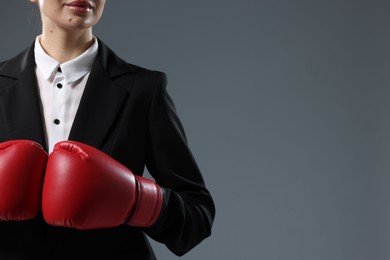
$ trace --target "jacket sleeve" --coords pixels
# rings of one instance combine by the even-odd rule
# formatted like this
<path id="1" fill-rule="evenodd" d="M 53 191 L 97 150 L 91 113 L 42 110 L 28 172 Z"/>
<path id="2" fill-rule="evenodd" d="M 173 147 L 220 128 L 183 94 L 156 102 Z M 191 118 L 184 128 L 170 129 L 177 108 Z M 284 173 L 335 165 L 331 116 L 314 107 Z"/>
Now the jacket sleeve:
<path id="1" fill-rule="evenodd" d="M 163 188 L 164 194 L 164 204 L 159 218 L 155 224 L 150 228 L 146 229 L 145 233 L 153 239 L 164 244 L 175 254 L 179 256 L 183 255 L 189 251 L 206 238 L 210 236 L 211 230 L 215 215 L 215 206 L 211 195 L 204 182 L 202 175 L 192 154 L 189 148 L 183 127 L 177 114 L 172 100 L 166 90 L 167 81 L 165 73 L 160 73 L 159 83 L 156 89 L 151 102 L 149 114 L 149 148 L 146 167 L 150 173 L 159 185 Z"/>

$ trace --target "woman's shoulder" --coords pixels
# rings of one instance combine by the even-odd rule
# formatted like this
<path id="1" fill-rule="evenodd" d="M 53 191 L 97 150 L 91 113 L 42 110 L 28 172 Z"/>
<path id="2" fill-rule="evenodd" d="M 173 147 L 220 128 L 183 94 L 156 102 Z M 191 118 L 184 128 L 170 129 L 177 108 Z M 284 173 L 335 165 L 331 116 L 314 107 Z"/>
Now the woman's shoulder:
<path id="1" fill-rule="evenodd" d="M 34 66 L 35 63 L 34 60 L 33 48 L 30 46 L 11 57 L 0 61 L 0 76 L 11 78 L 18 78 L 25 70 L 27 68 L 30 66 Z"/>
<path id="2" fill-rule="evenodd" d="M 100 58 L 103 66 L 112 79 L 118 82 L 129 82 L 130 79 L 138 84 L 152 86 L 157 84 L 152 83 L 158 83 L 165 82 L 167 77 L 165 72 L 161 70 L 150 68 L 137 64 L 131 62 L 126 60 L 115 53 L 110 47 L 105 44 L 100 40 L 99 43 L 99 48 Z"/>

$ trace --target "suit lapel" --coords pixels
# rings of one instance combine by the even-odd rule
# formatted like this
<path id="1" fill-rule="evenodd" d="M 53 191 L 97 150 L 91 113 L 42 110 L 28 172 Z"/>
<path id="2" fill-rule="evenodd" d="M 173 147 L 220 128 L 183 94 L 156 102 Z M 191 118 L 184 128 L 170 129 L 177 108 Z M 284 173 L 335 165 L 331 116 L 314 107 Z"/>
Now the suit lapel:
<path id="1" fill-rule="evenodd" d="M 106 137 L 119 114 L 122 105 L 129 94 L 120 84 L 127 84 L 127 89 L 129 89 L 130 82 L 132 77 L 126 77 L 127 74 L 131 74 L 134 69 L 118 57 L 102 42 L 98 38 L 99 42 L 99 51 L 97 59 L 94 64 L 85 89 L 74 121 L 70 133 L 69 139 L 87 143 L 96 147 L 101 147 Z M 36 84 L 34 50 L 34 43 L 29 49 L 12 59 L 0 69 L 0 83 L 8 85 L 0 89 L 0 127 L 7 127 L 10 139 L 27 139 L 36 141 L 46 147 L 40 101 Z"/>
<path id="2" fill-rule="evenodd" d="M 26 139 L 36 141 L 45 147 L 46 145 L 43 126 L 43 122 L 41 114 L 41 110 L 36 82 L 33 52 L 32 47 L 24 53 L 11 60 L 5 68 L 2 68 L 1 75 L 6 76 L 13 81 L 3 89 L 0 92 L 0 106 L 3 111 L 2 115 L 4 124 L 8 130 L 10 139 Z"/>
<path id="3" fill-rule="evenodd" d="M 101 41 L 100 44 L 100 52 L 91 72 L 78 109 L 70 134 L 69 139 L 86 143 L 96 147 L 101 147 L 115 120 L 120 111 L 122 105 L 129 93 L 115 83 L 114 78 L 118 76 L 118 73 L 129 73 L 128 67 L 125 71 L 114 69 L 119 65 L 115 63 L 107 64 L 106 61 L 109 50 L 108 51 Z M 111 66 L 110 71 L 106 68 Z"/>

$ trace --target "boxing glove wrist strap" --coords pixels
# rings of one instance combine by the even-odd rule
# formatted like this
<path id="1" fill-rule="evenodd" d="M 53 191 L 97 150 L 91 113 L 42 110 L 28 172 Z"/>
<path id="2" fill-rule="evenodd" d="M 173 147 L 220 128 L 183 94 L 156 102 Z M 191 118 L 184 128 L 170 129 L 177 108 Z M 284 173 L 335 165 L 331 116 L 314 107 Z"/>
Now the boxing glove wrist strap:
<path id="1" fill-rule="evenodd" d="M 152 180 L 138 176 L 136 176 L 137 184 L 137 195 L 138 195 L 136 207 L 127 224 L 132 226 L 143 227 L 149 227 L 153 225 L 156 221 L 160 214 L 162 208 L 163 200 L 163 189 Z"/>

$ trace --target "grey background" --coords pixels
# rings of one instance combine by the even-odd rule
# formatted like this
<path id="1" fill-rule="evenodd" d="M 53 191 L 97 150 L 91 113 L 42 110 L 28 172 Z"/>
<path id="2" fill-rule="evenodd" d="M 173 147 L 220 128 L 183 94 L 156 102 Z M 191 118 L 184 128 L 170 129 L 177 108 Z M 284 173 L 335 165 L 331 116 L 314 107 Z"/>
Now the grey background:
<path id="1" fill-rule="evenodd" d="M 390 5 L 389 1 L 331 0 L 249 0 L 177 1 L 107 1 L 105 15 L 93 31 L 123 58 L 132 63 L 166 72 L 169 80 L 168 88 L 187 132 L 189 143 L 203 173 L 206 182 L 215 199 L 217 212 L 212 235 L 181 259 L 341 260 L 390 260 L 389 237 L 389 172 L 390 132 L 389 77 L 390 59 L 389 17 Z M 37 14 L 33 13 L 29 1 L 9 1 L 0 8 L 0 59 L 8 58 L 30 45 L 40 30 Z M 151 241 L 159 259 L 177 259 L 163 245 Z"/>

